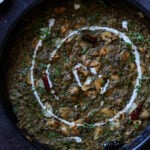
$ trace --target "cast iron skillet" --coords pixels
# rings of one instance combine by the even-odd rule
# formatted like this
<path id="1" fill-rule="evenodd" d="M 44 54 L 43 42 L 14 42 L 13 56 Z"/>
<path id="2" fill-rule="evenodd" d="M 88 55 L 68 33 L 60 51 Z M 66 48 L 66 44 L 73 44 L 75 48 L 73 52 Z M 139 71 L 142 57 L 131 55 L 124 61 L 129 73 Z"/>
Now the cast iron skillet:
<path id="1" fill-rule="evenodd" d="M 35 140 L 29 141 L 22 135 L 23 131 L 20 131 L 17 127 L 15 123 L 15 117 L 11 114 L 13 114 L 10 108 L 11 108 L 11 106 L 8 100 L 7 88 L 6 84 L 7 76 L 6 76 L 9 65 L 7 58 L 7 57 L 9 54 L 9 49 L 11 41 L 16 34 L 18 28 L 22 26 L 27 20 L 28 22 L 28 16 L 30 17 L 31 10 L 32 12 L 36 9 L 37 10 L 39 5 L 41 5 L 46 2 L 47 3 L 47 7 L 52 7 L 60 5 L 65 5 L 65 3 L 68 3 L 67 0 L 52 0 L 48 2 L 49 1 L 43 0 L 36 0 L 36 1 L 26 8 L 22 12 L 17 19 L 14 20 L 14 22 L 11 27 L 10 27 L 6 37 L 4 39 L 2 44 L 0 48 L 0 67 L 1 71 L 0 76 L 0 100 L 1 100 L 5 110 L 6 110 L 7 116 L 12 123 L 15 127 L 14 130 L 19 133 L 18 136 L 19 136 L 24 140 L 31 145 L 31 149 L 48 150 L 54 148 L 47 148 L 47 146 L 42 144 Z M 122 148 L 123 150 L 142 149 L 149 149 L 145 147 L 145 144 L 149 145 L 148 144 L 150 141 L 150 124 L 143 132 L 143 133 L 136 138 L 133 142 L 127 145 L 126 145 Z M 127 7 L 131 7 L 136 10 L 137 8 L 130 5 L 131 4 L 129 0 L 128 2 L 124 2 L 124 3 Z M 108 4 L 106 5 L 111 5 L 112 2 L 117 2 L 117 0 L 111 0 L 111 2 L 108 0 L 103 0 Z M 147 16 L 150 16 L 150 14 L 147 14 Z M 132 3 L 133 5 L 133 0 Z"/>

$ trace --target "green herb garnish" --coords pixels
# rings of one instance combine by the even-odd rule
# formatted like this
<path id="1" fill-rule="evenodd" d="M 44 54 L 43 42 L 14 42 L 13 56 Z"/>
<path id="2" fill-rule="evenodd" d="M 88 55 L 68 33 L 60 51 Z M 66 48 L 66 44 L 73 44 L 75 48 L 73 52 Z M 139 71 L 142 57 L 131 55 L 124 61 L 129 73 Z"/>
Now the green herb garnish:
<path id="1" fill-rule="evenodd" d="M 47 65 L 42 63 L 39 63 L 39 66 L 42 68 L 47 68 Z"/>
<path id="2" fill-rule="evenodd" d="M 48 135 L 48 137 L 54 138 L 58 137 L 58 133 L 54 132 L 49 132 Z"/>
<path id="3" fill-rule="evenodd" d="M 63 144 L 68 148 L 72 147 L 71 146 L 71 141 L 65 141 Z"/>
<path id="4" fill-rule="evenodd" d="M 16 114 L 18 113 L 18 107 L 17 106 L 13 106 L 13 113 Z"/>
<path id="5" fill-rule="evenodd" d="M 139 129 L 140 128 L 140 124 L 138 122 L 134 124 L 134 127 L 135 129 Z"/>
<path id="6" fill-rule="evenodd" d="M 129 60 L 131 63 L 135 62 L 135 57 L 136 56 L 132 55 Z"/>
<path id="7" fill-rule="evenodd" d="M 94 124 L 92 124 L 84 123 L 83 128 L 90 129 L 90 130 L 95 128 Z"/>
<path id="8" fill-rule="evenodd" d="M 83 47 L 85 48 L 82 48 L 82 54 L 85 54 L 87 51 L 88 50 L 87 47 Z"/>
<path id="9" fill-rule="evenodd" d="M 46 28 L 41 28 L 40 31 L 40 39 L 42 40 L 48 45 L 52 43 L 51 32 L 51 30 L 49 28 L 45 27 Z"/>
<path id="10" fill-rule="evenodd" d="M 144 41 L 144 37 L 141 33 L 137 32 L 130 32 L 129 35 L 129 37 L 132 37 L 130 38 L 139 42 L 143 42 Z"/>
<path id="11" fill-rule="evenodd" d="M 61 75 L 61 70 L 58 66 L 55 70 L 55 75 L 56 77 L 60 77 Z"/>
<path id="12" fill-rule="evenodd" d="M 132 44 L 127 42 L 125 42 L 125 45 L 130 49 L 132 49 Z"/>

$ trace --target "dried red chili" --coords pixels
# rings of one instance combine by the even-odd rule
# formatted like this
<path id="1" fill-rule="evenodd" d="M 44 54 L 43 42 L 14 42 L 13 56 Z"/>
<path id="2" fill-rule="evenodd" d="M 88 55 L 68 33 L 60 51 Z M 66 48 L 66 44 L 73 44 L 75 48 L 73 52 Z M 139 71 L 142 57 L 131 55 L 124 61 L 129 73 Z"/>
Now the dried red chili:
<path id="1" fill-rule="evenodd" d="M 137 107 L 135 110 L 134 109 L 130 115 L 131 119 L 134 120 L 138 120 L 141 112 L 142 112 L 143 104 L 144 106 L 144 101 L 142 101 Z"/>
<path id="2" fill-rule="evenodd" d="M 45 88 L 47 91 L 50 91 L 51 88 L 49 84 L 47 74 L 45 73 L 43 73 L 42 78 Z"/>
<path id="3" fill-rule="evenodd" d="M 97 43 L 97 38 L 95 36 L 88 34 L 84 34 L 82 37 L 83 40 L 90 43 L 95 44 Z"/>

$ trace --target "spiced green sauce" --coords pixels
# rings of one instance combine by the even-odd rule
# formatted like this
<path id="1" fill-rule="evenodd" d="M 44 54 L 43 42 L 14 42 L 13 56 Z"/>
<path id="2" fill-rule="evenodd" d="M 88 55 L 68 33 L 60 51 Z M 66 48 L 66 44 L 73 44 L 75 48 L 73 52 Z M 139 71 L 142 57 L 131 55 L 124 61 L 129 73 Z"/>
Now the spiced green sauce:
<path id="1" fill-rule="evenodd" d="M 9 57 L 11 63 L 8 73 L 8 90 L 13 111 L 17 119 L 17 125 L 29 140 L 35 139 L 40 142 L 58 149 L 82 150 L 103 149 L 104 142 L 115 141 L 120 141 L 125 144 L 132 142 L 134 138 L 142 132 L 147 125 L 149 120 L 150 104 L 149 84 L 150 78 L 150 35 L 144 18 L 139 13 L 119 4 L 107 5 L 103 1 L 98 1 L 92 2 L 75 1 L 59 7 L 53 8 L 48 8 L 44 11 L 39 8 L 18 32 L 17 36 L 10 49 L 11 53 Z M 123 145 L 115 148 L 119 149 Z"/>

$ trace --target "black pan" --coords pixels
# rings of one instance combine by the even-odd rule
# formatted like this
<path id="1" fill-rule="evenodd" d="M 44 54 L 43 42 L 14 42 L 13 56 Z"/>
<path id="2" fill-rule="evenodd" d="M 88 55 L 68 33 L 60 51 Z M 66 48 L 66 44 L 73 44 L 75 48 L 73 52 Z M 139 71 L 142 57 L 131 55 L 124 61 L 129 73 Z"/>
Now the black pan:
<path id="1" fill-rule="evenodd" d="M 0 149 L 11 150 L 11 149 L 18 150 L 25 150 L 29 149 L 36 150 L 36 149 L 43 150 L 48 150 L 48 148 L 44 145 L 35 140 L 30 141 L 25 138 L 22 133 L 17 127 L 15 123 L 15 118 L 12 114 L 11 109 L 10 110 L 11 105 L 9 104 L 7 90 L 6 86 L 6 82 L 7 78 L 6 77 L 7 71 L 9 64 L 7 59 L 10 52 L 9 53 L 10 42 L 15 36 L 18 29 L 19 28 L 25 23 L 34 11 L 38 11 L 38 7 L 45 7 L 44 3 L 47 3 L 46 7 L 52 7 L 60 5 L 64 5 L 69 1 L 65 0 L 53 0 L 49 1 L 43 0 L 28 0 L 20 2 L 20 0 L 13 0 L 17 2 L 15 2 L 11 1 L 13 5 L 13 7 L 11 11 L 14 13 L 6 13 L 3 5 L 0 8 L 4 10 L 0 10 L 1 16 L 2 14 L 2 19 L 9 18 L 11 23 L 7 23 L 8 20 L 4 20 L 3 25 L 1 21 L 0 24 L 0 34 L 0 71 L 1 69 L 0 78 L 0 119 L 1 123 L 0 128 L 0 139 L 1 143 L 0 145 Z M 150 144 L 150 126 L 148 126 L 141 135 L 138 136 L 133 142 L 129 144 L 124 146 L 122 149 L 127 150 L 138 149 L 142 149 L 146 150 Z M 143 2 L 139 0 L 131 0 L 133 1 L 127 0 L 129 1 L 123 1 L 124 5 L 128 7 L 132 7 L 132 9 L 136 12 L 140 10 L 141 11 L 145 14 L 147 18 L 146 17 L 147 21 L 149 16 L 150 18 L 150 1 L 148 0 L 142 1 L 145 3 L 141 3 Z M 108 4 L 106 5 L 111 5 L 111 3 L 117 3 L 120 1 L 114 0 L 103 0 Z M 19 7 L 18 1 L 21 5 Z M 8 7 L 6 4 L 5 8 Z"/>

